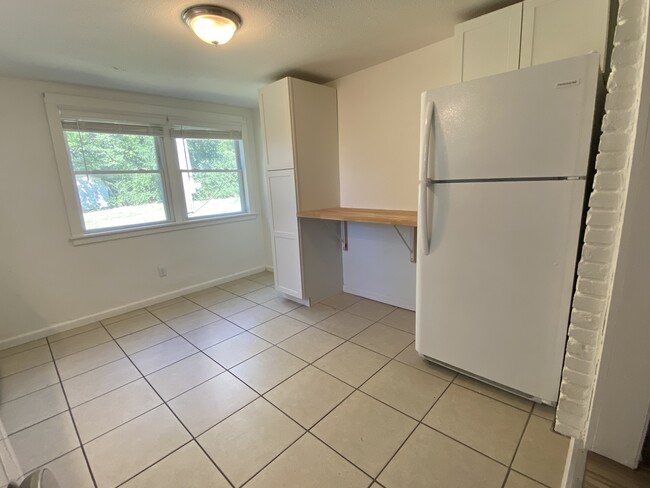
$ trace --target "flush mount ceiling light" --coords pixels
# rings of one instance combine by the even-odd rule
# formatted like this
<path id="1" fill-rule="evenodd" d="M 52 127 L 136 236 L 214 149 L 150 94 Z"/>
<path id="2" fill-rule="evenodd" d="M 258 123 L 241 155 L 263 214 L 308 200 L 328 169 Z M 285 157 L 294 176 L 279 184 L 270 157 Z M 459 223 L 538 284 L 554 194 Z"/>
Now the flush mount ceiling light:
<path id="1" fill-rule="evenodd" d="M 205 42 L 216 46 L 227 43 L 233 36 L 237 29 L 241 27 L 242 20 L 235 12 L 219 6 L 202 4 L 190 7 L 183 11 L 181 18 L 194 32 L 199 38 Z"/>

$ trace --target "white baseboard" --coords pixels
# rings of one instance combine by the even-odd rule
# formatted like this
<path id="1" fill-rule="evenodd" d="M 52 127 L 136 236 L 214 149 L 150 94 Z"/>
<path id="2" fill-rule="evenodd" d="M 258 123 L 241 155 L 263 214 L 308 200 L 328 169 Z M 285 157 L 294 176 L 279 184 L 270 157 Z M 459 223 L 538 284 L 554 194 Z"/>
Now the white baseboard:
<path id="1" fill-rule="evenodd" d="M 182 288 L 127 304 L 98 312 L 93 314 L 67 321 L 53 324 L 40 329 L 6 339 L 0 340 L 0 350 L 18 345 L 72 329 L 121 314 L 168 300 L 237 279 L 252 275 L 266 270 L 267 266 L 259 266 L 241 272 L 225 276 L 198 284 Z"/>
<path id="2" fill-rule="evenodd" d="M 397 297 L 379 294 L 362 289 L 343 284 L 343 290 L 344 292 L 356 295 L 373 300 L 388 304 L 409 310 L 415 311 L 415 303 Z"/>

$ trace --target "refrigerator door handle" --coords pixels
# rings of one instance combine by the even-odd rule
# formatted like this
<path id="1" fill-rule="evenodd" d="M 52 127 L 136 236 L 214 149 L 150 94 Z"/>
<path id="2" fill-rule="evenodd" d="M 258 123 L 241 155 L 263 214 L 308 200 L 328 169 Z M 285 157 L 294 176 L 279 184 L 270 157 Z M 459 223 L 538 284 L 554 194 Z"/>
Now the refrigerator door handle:
<path id="1" fill-rule="evenodd" d="M 420 229 L 421 241 L 421 248 L 425 256 L 429 255 L 431 242 L 430 235 L 428 209 L 429 211 L 429 199 L 428 201 L 430 183 L 429 174 L 429 156 L 433 129 L 434 101 L 429 101 L 426 106 L 423 130 L 423 143 L 421 156 L 420 195 L 419 210 L 422 214 L 423 229 Z"/>

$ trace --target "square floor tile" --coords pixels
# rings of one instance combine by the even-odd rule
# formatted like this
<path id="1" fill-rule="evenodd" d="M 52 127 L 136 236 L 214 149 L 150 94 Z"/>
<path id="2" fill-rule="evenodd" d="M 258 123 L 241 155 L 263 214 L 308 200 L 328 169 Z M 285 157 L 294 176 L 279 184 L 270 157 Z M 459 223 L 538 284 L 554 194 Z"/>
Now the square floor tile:
<path id="1" fill-rule="evenodd" d="M 560 488 L 564 466 L 569 444 L 569 439 L 552 431 L 552 425 L 551 421 L 533 415 L 530 418 L 511 468 L 529 477 L 553 488 Z"/>
<path id="2" fill-rule="evenodd" d="M 387 488 L 442 488 L 461 487 L 500 488 L 506 476 L 507 468 L 467 447 L 421 424 L 405 443 L 378 478 L 379 482 Z"/>
<path id="3" fill-rule="evenodd" d="M 392 361 L 366 382 L 360 389 L 366 393 L 419 420 L 423 417 L 448 386 L 449 382 L 443 380 L 396 361 Z"/>
<path id="4" fill-rule="evenodd" d="M 207 308 L 237 297 L 237 296 L 231 293 L 221 289 L 217 288 L 211 288 L 198 295 L 192 296 L 187 295 L 192 301 L 203 307 Z"/>
<path id="5" fill-rule="evenodd" d="M 171 328 L 164 324 L 159 324 L 151 327 L 117 339 L 117 342 L 127 355 L 131 355 L 155 345 L 161 343 L 178 336 Z"/>
<path id="6" fill-rule="evenodd" d="M 229 339 L 204 350 L 205 353 L 224 367 L 230 368 L 269 348 L 272 344 L 248 332 L 244 332 Z"/>
<path id="7" fill-rule="evenodd" d="M 451 370 L 424 359 L 418 354 L 415 348 L 415 343 L 413 342 L 408 346 L 399 354 L 395 358 L 395 360 L 416 368 L 429 374 L 434 375 L 446 381 L 452 381 L 457 375 L 457 373 Z"/>
<path id="8" fill-rule="evenodd" d="M 243 329 L 223 319 L 191 331 L 184 334 L 184 337 L 198 348 L 203 350 L 239 334 L 243 332 Z"/>
<path id="9" fill-rule="evenodd" d="M 372 325 L 372 321 L 356 315 L 350 314 L 344 311 L 340 311 L 315 325 L 316 327 L 323 330 L 340 337 L 344 339 L 349 339 L 360 332 Z"/>
<path id="10" fill-rule="evenodd" d="M 195 347 L 182 337 L 175 337 L 175 338 L 159 344 L 134 354 L 130 358 L 142 374 L 147 375 L 165 367 L 198 352 L 197 348 Z"/>
<path id="11" fill-rule="evenodd" d="M 52 357 L 48 346 L 44 345 L 0 359 L 0 378 L 6 377 L 52 361 Z"/>
<path id="12" fill-rule="evenodd" d="M 59 485 L 63 487 L 86 488 L 94 488 L 94 484 L 91 477 L 86 461 L 81 449 L 79 448 L 46 464 L 44 467 L 49 469 L 55 477 Z"/>
<path id="13" fill-rule="evenodd" d="M 157 308 L 151 312 L 161 320 L 165 322 L 202 309 L 200 306 L 193 302 L 181 297 L 180 301 L 162 308 Z"/>
<path id="14" fill-rule="evenodd" d="M 167 401 L 223 372 L 225 370 L 214 361 L 202 353 L 197 353 L 162 369 L 148 376 L 147 379 L 164 400 Z"/>
<path id="15" fill-rule="evenodd" d="M 293 310 L 287 314 L 288 316 L 301 321 L 310 325 L 313 325 L 336 313 L 336 309 L 320 304 L 316 304 L 309 307 L 302 306 Z"/>
<path id="16" fill-rule="evenodd" d="M 494 459 L 506 465 L 510 465 L 527 422 L 528 417 L 527 413 L 498 401 L 459 386 L 452 384 L 442 396 L 423 420 L 425 424 Z"/>
<path id="17" fill-rule="evenodd" d="M 123 313 L 101 320 L 102 325 L 109 325 L 128 319 L 141 315 L 149 313 L 145 308 L 138 309 Z"/>
<path id="18" fill-rule="evenodd" d="M 533 406 L 533 402 L 500 389 L 478 380 L 459 374 L 454 381 L 454 383 L 482 394 L 500 401 L 517 408 L 530 412 Z"/>
<path id="19" fill-rule="evenodd" d="M 309 327 L 308 325 L 300 321 L 284 315 L 275 318 L 256 327 L 250 330 L 250 332 L 272 343 L 276 344 L 288 338 Z"/>
<path id="20" fill-rule="evenodd" d="M 552 421 L 555 420 L 556 410 L 555 408 L 547 405 L 535 404 L 533 408 L 533 414 Z"/>
<path id="21" fill-rule="evenodd" d="M 192 439 L 191 437 L 165 405 L 162 405 L 126 423 L 89 443 L 85 447 L 89 462 L 99 488 L 113 488 L 124 482 L 158 461 Z"/>
<path id="22" fill-rule="evenodd" d="M 179 334 L 183 334 L 217 321 L 221 320 L 221 317 L 206 309 L 202 309 L 171 320 L 167 321 L 167 325 L 173 329 Z"/>
<path id="23" fill-rule="evenodd" d="M 301 306 L 301 305 L 291 300 L 282 297 L 278 297 L 271 300 L 267 302 L 265 302 L 264 306 L 271 309 L 283 314 L 295 309 Z"/>
<path id="24" fill-rule="evenodd" d="M 236 295 L 244 295 L 262 288 L 266 286 L 260 283 L 243 278 L 229 282 L 219 285 L 219 289 L 220 288 Z"/>
<path id="25" fill-rule="evenodd" d="M 162 403 L 159 397 L 144 379 L 139 379 L 72 409 L 72 413 L 81 439 L 84 444 L 152 409 Z"/>
<path id="26" fill-rule="evenodd" d="M 364 348 L 350 343 L 344 343 L 314 363 L 314 365 L 340 379 L 354 387 L 358 387 L 375 373 L 390 360 L 386 357 Z"/>
<path id="27" fill-rule="evenodd" d="M 514 471 L 510 471 L 506 482 L 503 488 L 545 488 L 543 485 L 524 476 Z"/>
<path id="28" fill-rule="evenodd" d="M 67 410 L 67 405 L 63 391 L 60 385 L 56 384 L 14 400 L 0 405 L 0 418 L 4 427 L 6 434 L 12 434 L 18 431 L 31 426 L 43 420 L 50 418 Z"/>
<path id="29" fill-rule="evenodd" d="M 245 329 L 250 329 L 268 321 L 278 316 L 278 312 L 274 311 L 261 305 L 257 305 L 241 312 L 229 316 L 228 320 Z"/>
<path id="30" fill-rule="evenodd" d="M 70 337 L 95 329 L 102 327 L 101 322 L 97 321 L 84 326 L 78 327 L 48 336 L 47 341 L 51 344 Z"/>
<path id="31" fill-rule="evenodd" d="M 372 480 L 368 476 L 313 436 L 308 433 L 301 438 L 249 482 L 245 487 L 250 488 L 286 488 L 290 487 L 311 488 L 366 488 Z"/>
<path id="32" fill-rule="evenodd" d="M 52 354 L 55 359 L 58 359 L 106 342 L 112 341 L 111 337 L 103 327 L 101 328 L 96 328 L 86 332 L 52 343 L 51 346 Z"/>
<path id="33" fill-rule="evenodd" d="M 236 297 L 216 304 L 212 306 L 208 307 L 208 309 L 222 317 L 225 318 L 245 310 L 253 307 L 257 305 L 256 303 L 240 297 Z"/>
<path id="34" fill-rule="evenodd" d="M 120 348 L 115 342 L 108 342 L 60 359 L 56 361 L 57 367 L 62 380 L 67 379 L 125 357 L 125 355 Z"/>
<path id="35" fill-rule="evenodd" d="M 414 420 L 366 395 L 360 392 L 355 392 L 315 426 L 311 431 L 315 435 L 328 445 L 372 476 L 377 476 L 413 430 L 417 424 Z"/>
<path id="36" fill-rule="evenodd" d="M 240 486 L 254 475 L 303 434 L 305 430 L 261 397 L 234 414 L 199 437 L 198 441 L 208 454 L 223 471 L 235 486 Z"/>
<path id="37" fill-rule="evenodd" d="M 124 484 L 123 488 L 183 487 L 188 488 L 231 488 L 223 476 L 198 445 L 193 441 L 182 447 Z"/>
<path id="38" fill-rule="evenodd" d="M 147 328 L 160 323 L 161 322 L 158 318 L 147 311 L 146 312 L 118 321 L 118 322 L 107 324 L 104 320 L 103 322 L 106 329 L 115 339 Z"/>
<path id="39" fill-rule="evenodd" d="M 317 369 L 312 366 L 309 366 L 265 394 L 266 398 L 305 428 L 310 428 L 353 391 L 352 387 Z"/>
<path id="40" fill-rule="evenodd" d="M 54 363 L 46 363 L 46 364 L 26 370 L 22 372 L 0 379 L 0 402 L 4 402 L 11 401 L 51 385 L 57 384 L 59 381 Z"/>
<path id="41" fill-rule="evenodd" d="M 9 442 L 14 452 L 18 464 L 23 472 L 28 472 L 63 455 L 79 447 L 79 442 L 69 412 L 65 412 L 9 436 Z"/>
<path id="42" fill-rule="evenodd" d="M 273 286 L 274 282 L 274 272 L 264 271 L 247 277 L 248 280 L 254 281 L 263 284 L 267 286 Z"/>
<path id="43" fill-rule="evenodd" d="M 398 308 L 381 319 L 380 322 L 386 325 L 394 327 L 409 333 L 415 334 L 415 312 L 400 308 Z"/>
<path id="44" fill-rule="evenodd" d="M 258 397 L 255 392 L 228 372 L 224 372 L 175 398 L 168 403 L 172 409 L 194 436 L 199 435 Z"/>
<path id="45" fill-rule="evenodd" d="M 320 303 L 337 309 L 342 310 L 356 303 L 363 298 L 352 294 L 341 292 L 340 294 L 334 295 L 323 300 L 322 299 Z"/>
<path id="46" fill-rule="evenodd" d="M 367 299 L 365 298 L 346 308 L 347 312 L 364 317 L 374 322 L 383 318 L 396 309 L 396 307 L 376 301 Z"/>
<path id="47" fill-rule="evenodd" d="M 66 395 L 71 407 L 74 407 L 133 381 L 142 376 L 128 358 L 123 358 L 95 369 L 74 377 L 63 382 Z"/>
<path id="48" fill-rule="evenodd" d="M 281 348 L 308 362 L 313 362 L 344 342 L 343 339 L 313 327 L 310 327 L 278 344 Z"/>
<path id="49" fill-rule="evenodd" d="M 49 342 L 43 338 L 15 346 L 0 350 L 0 359 L 2 359 L 15 354 L 33 349 L 40 346 L 46 346 Z"/>
<path id="50" fill-rule="evenodd" d="M 386 356 L 393 357 L 399 353 L 415 339 L 413 335 L 379 323 L 371 326 L 349 340 Z"/>
<path id="51" fill-rule="evenodd" d="M 261 304 L 265 303 L 280 296 L 280 293 L 271 287 L 265 287 L 260 289 L 244 295 L 244 298 L 255 302 Z"/>
<path id="52" fill-rule="evenodd" d="M 235 367 L 231 370 L 236 376 L 260 393 L 264 393 L 297 372 L 304 367 L 307 363 L 276 347 L 268 349 Z"/>

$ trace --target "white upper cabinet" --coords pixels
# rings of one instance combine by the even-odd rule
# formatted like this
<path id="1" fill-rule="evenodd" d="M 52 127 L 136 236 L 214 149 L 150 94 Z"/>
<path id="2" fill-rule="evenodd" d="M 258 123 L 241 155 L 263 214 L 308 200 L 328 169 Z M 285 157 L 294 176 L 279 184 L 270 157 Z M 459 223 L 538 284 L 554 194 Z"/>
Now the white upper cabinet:
<path id="1" fill-rule="evenodd" d="M 511 6 L 456 25 L 455 29 L 456 61 L 454 82 L 461 82 L 593 52 L 600 53 L 601 70 L 605 71 L 609 25 L 610 0 L 526 0 Z"/>
<path id="2" fill-rule="evenodd" d="M 600 53 L 601 67 L 604 71 L 607 46 L 610 0 L 524 0 L 520 65 L 521 68 L 593 52 Z"/>
<path id="3" fill-rule="evenodd" d="M 457 83 L 517 69 L 519 67 L 522 14 L 522 4 L 520 3 L 456 25 L 455 29 L 456 51 L 456 62 L 455 79 Z"/>
<path id="4" fill-rule="evenodd" d="M 290 86 L 290 78 L 285 78 L 263 88 L 260 92 L 260 108 L 265 138 L 265 145 L 267 160 L 267 170 L 275 170 L 290 169 L 294 168 L 294 154 L 291 109 Z"/>

